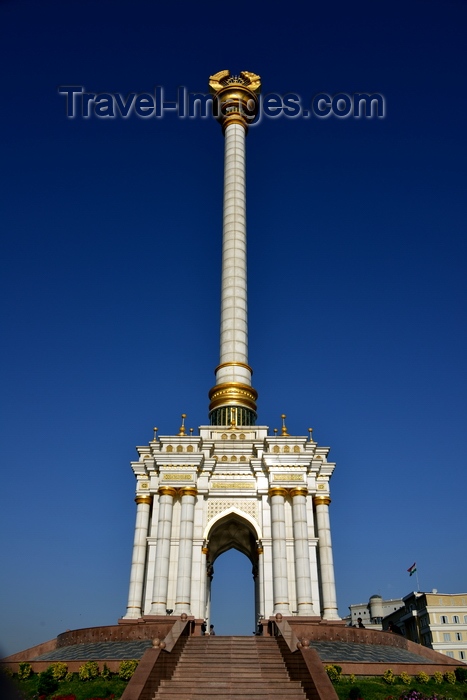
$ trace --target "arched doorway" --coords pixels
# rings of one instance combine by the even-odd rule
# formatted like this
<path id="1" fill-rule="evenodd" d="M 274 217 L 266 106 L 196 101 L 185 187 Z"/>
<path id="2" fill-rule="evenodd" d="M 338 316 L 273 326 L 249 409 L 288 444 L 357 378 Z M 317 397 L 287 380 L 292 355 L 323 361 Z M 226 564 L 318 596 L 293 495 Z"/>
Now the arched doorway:
<path id="1" fill-rule="evenodd" d="M 260 599 L 260 580 L 258 542 L 261 536 L 254 523 L 234 508 L 212 520 L 207 529 L 207 566 L 206 617 L 210 623 L 216 621 L 212 614 L 213 610 L 218 617 L 217 625 L 221 623 L 222 631 L 229 634 L 250 634 L 255 630 L 258 618 L 262 613 Z M 216 570 L 219 566 L 219 585 L 215 580 Z M 229 600 L 229 590 L 231 595 Z"/>

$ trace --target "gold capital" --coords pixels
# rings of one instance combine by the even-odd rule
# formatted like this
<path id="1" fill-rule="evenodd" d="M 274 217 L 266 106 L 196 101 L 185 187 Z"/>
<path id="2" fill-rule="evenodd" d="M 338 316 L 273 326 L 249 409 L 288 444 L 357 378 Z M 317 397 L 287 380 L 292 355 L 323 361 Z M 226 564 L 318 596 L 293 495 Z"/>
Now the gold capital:
<path id="1" fill-rule="evenodd" d="M 197 488 L 195 487 L 183 487 L 179 489 L 181 497 L 182 496 L 196 496 L 197 494 Z"/>
<path id="2" fill-rule="evenodd" d="M 282 487 L 271 487 L 268 492 L 269 497 L 278 496 L 282 496 L 287 497 L 288 493 L 287 489 Z"/>
<path id="3" fill-rule="evenodd" d="M 146 504 L 151 505 L 152 503 L 153 497 L 151 496 L 136 496 L 135 501 L 137 505 L 142 504 Z"/>
<path id="4" fill-rule="evenodd" d="M 161 495 L 168 495 L 174 497 L 176 496 L 176 489 L 172 487 L 166 486 L 160 486 L 158 490 L 160 496 Z"/>
<path id="5" fill-rule="evenodd" d="M 313 501 L 315 505 L 328 505 L 332 502 L 331 501 L 330 497 L 326 495 L 316 495 L 313 497 Z"/>
<path id="6" fill-rule="evenodd" d="M 305 496 L 309 493 L 307 487 L 295 487 L 291 489 L 290 494 L 292 498 L 295 496 Z"/>

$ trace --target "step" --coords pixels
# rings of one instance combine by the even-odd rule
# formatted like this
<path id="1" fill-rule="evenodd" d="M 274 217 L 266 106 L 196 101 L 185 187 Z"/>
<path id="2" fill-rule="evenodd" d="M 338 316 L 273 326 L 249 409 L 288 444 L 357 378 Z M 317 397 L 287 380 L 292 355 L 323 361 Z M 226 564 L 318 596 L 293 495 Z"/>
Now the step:
<path id="1" fill-rule="evenodd" d="M 271 638 L 245 637 L 217 637 L 190 637 L 187 641 L 171 679 L 162 680 L 153 700 L 305 700 L 305 694 L 299 682 L 290 680 L 284 661 L 275 639 Z"/>

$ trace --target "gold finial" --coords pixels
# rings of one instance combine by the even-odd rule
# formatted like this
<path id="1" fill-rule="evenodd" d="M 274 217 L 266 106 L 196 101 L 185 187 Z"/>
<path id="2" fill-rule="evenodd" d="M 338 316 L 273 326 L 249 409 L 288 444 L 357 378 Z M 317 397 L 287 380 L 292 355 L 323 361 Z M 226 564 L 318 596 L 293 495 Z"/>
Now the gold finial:
<path id="1" fill-rule="evenodd" d="M 311 428 L 308 428 L 309 436 L 309 441 L 312 442 L 312 436 L 313 428 L 309 427 Z"/>
<path id="2" fill-rule="evenodd" d="M 194 431 L 193 427 L 192 429 L 191 427 L 189 430 L 190 434 L 190 436 L 192 436 Z"/>
<path id="3" fill-rule="evenodd" d="M 185 425 L 186 414 L 181 414 L 182 422 L 182 424 L 180 428 L 179 433 L 178 435 L 182 436 L 186 434 Z"/>
<path id="4" fill-rule="evenodd" d="M 282 436 L 288 436 L 287 428 L 286 427 L 285 423 L 286 415 L 284 414 L 281 415 L 282 423 L 282 427 L 281 432 Z"/>
<path id="5" fill-rule="evenodd" d="M 261 81 L 260 76 L 248 71 L 243 71 L 238 75 L 231 75 L 229 70 L 223 70 L 209 77 L 209 88 L 214 97 L 213 102 L 213 112 L 225 131 L 228 125 L 234 123 L 242 125 L 247 130 L 248 124 L 254 121 L 259 109 L 258 95 L 261 89 Z"/>
<path id="6" fill-rule="evenodd" d="M 154 434 L 153 440 L 156 441 L 157 441 L 158 437 L 157 435 L 158 429 L 159 428 L 155 427 L 153 428 Z"/>
<path id="7" fill-rule="evenodd" d="M 273 429 L 274 435 L 276 437 L 277 437 L 278 429 L 276 428 Z"/>

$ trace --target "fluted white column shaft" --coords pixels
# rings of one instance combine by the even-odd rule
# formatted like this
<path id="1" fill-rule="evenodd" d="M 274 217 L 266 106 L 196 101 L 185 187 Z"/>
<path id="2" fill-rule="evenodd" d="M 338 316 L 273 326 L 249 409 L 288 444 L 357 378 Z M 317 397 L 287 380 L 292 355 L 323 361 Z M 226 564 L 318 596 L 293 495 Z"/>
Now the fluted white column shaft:
<path id="1" fill-rule="evenodd" d="M 248 363 L 247 311 L 247 261 L 246 238 L 246 200 L 245 177 L 245 129 L 239 124 L 229 124 L 225 131 L 224 188 L 223 217 L 222 286 L 221 299 L 220 364 L 233 362 Z M 215 383 L 238 382 L 251 385 L 251 371 L 244 367 L 231 365 L 217 370 Z"/>
<path id="2" fill-rule="evenodd" d="M 168 575 L 169 575 L 170 551 L 173 508 L 173 495 L 170 493 L 162 493 L 159 497 L 159 513 L 157 537 L 153 595 L 150 614 L 165 615 L 167 607 Z"/>
<path id="3" fill-rule="evenodd" d="M 193 544 L 194 518 L 195 495 L 183 493 L 181 501 L 181 514 L 177 581 L 175 606 L 174 610 L 175 614 L 180 614 L 184 613 L 191 614 L 191 582 L 192 566 Z"/>
<path id="4" fill-rule="evenodd" d="M 327 503 L 318 503 L 316 505 L 316 520 L 318 540 L 319 558 L 319 562 L 321 578 L 321 583 L 323 614 L 323 619 L 340 619 L 338 614 L 334 572 L 329 511 L 329 507 Z"/>
<path id="5" fill-rule="evenodd" d="M 306 493 L 292 493 L 292 510 L 294 541 L 295 574 L 296 582 L 297 607 L 299 615 L 314 615 L 312 600 L 311 575 L 309 556 L 308 533 L 306 499 Z"/>
<path id="6" fill-rule="evenodd" d="M 137 507 L 135 529 L 134 543 L 133 548 L 127 611 L 125 618 L 135 619 L 141 617 L 142 609 L 142 600 L 147 548 L 147 541 L 151 504 L 150 500 L 137 500 Z"/>
<path id="7" fill-rule="evenodd" d="M 284 496 L 280 494 L 273 494 L 271 497 L 271 522 L 272 544 L 273 586 L 274 608 L 274 614 L 280 613 L 290 615 L 288 589 L 286 542 L 285 511 L 284 504 Z"/>

